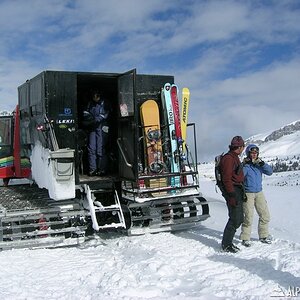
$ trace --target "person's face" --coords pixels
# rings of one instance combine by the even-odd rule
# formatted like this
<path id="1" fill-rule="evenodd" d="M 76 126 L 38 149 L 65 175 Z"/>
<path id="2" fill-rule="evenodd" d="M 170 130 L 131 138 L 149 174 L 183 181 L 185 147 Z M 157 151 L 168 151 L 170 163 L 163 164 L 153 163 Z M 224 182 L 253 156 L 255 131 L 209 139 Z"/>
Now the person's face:
<path id="1" fill-rule="evenodd" d="M 93 101 L 98 102 L 100 99 L 100 94 L 96 93 L 93 95 Z"/>
<path id="2" fill-rule="evenodd" d="M 250 159 L 253 160 L 257 159 L 258 156 L 258 152 L 256 151 L 250 151 Z"/>
<path id="3" fill-rule="evenodd" d="M 238 149 L 238 155 L 240 155 L 243 151 L 245 147 L 246 146 L 240 146 Z"/>

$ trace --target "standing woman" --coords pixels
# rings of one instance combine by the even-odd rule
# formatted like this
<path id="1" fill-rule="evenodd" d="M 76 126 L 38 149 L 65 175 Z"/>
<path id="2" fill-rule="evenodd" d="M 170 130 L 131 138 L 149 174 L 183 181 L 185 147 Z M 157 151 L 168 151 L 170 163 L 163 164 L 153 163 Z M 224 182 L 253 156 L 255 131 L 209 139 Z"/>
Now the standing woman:
<path id="1" fill-rule="evenodd" d="M 247 247 L 251 246 L 250 240 L 251 230 L 253 220 L 254 206 L 259 217 L 258 226 L 258 230 L 259 240 L 263 243 L 271 244 L 271 238 L 269 234 L 269 227 L 270 215 L 267 203 L 264 194 L 262 190 L 262 174 L 271 175 L 273 172 L 272 167 L 259 158 L 259 150 L 258 146 L 254 144 L 247 145 L 246 152 L 247 157 L 243 161 L 244 165 L 243 169 L 244 177 L 244 185 L 247 197 L 247 201 L 243 203 L 244 213 L 244 221 L 242 225 L 242 229 L 240 237 L 243 245 Z"/>

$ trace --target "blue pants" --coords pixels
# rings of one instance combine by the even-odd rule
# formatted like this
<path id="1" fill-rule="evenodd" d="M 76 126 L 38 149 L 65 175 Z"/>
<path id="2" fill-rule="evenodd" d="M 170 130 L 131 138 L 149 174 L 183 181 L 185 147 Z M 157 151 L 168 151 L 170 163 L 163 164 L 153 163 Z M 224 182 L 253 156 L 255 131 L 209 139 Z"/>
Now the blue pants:
<path id="1" fill-rule="evenodd" d="M 222 247 L 225 248 L 231 245 L 233 241 L 233 239 L 237 229 L 240 227 L 243 222 L 244 218 L 243 208 L 244 196 L 244 192 L 243 188 L 239 186 L 235 186 L 235 193 L 237 202 L 237 206 L 234 207 L 229 205 L 227 201 L 228 212 L 229 218 L 224 230 L 222 242 Z"/>
<path id="2" fill-rule="evenodd" d="M 89 171 L 91 172 L 97 170 L 100 172 L 106 172 L 107 170 L 107 148 L 106 150 L 108 139 L 108 133 L 106 133 L 102 130 L 102 126 L 101 126 L 95 130 L 89 133 L 88 149 Z"/>

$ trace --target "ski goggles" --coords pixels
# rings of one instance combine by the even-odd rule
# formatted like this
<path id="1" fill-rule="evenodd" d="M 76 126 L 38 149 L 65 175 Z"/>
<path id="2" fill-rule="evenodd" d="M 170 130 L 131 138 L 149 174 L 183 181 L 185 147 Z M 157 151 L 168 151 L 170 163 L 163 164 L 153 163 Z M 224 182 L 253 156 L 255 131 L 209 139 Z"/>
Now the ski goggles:
<path id="1" fill-rule="evenodd" d="M 259 153 L 259 148 L 255 146 L 256 147 L 251 147 L 249 150 L 250 153 Z"/>

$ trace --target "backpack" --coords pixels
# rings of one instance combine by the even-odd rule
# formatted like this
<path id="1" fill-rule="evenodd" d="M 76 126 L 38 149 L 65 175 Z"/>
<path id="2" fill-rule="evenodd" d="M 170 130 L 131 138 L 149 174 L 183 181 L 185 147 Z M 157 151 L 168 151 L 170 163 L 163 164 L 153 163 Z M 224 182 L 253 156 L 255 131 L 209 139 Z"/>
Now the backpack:
<path id="1" fill-rule="evenodd" d="M 216 185 L 220 190 L 222 194 L 224 194 L 226 193 L 224 185 L 222 179 L 222 175 L 220 165 L 222 159 L 227 153 L 224 154 L 224 152 L 221 154 L 216 156 L 215 159 L 215 175 Z M 242 170 L 243 166 L 244 165 L 240 163 L 239 165 L 235 165 L 233 171 L 238 175 Z M 217 193 L 217 188 L 216 191 Z"/>
<path id="2" fill-rule="evenodd" d="M 223 194 L 224 189 L 224 185 L 223 185 L 221 172 L 220 165 L 221 161 L 225 154 L 224 155 L 224 151 L 222 154 L 216 156 L 215 159 L 215 175 L 216 185 L 220 190 Z M 216 191 L 217 193 L 217 189 L 216 187 Z"/>

